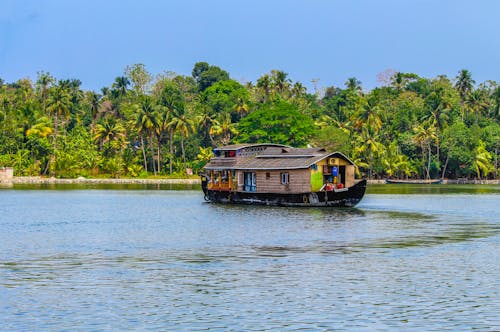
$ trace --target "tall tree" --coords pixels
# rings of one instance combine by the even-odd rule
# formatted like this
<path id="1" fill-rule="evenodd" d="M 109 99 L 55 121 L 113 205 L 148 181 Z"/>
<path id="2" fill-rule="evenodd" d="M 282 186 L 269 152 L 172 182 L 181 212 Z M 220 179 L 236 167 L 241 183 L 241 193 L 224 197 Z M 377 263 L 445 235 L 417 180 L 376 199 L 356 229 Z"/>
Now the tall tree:
<path id="1" fill-rule="evenodd" d="M 144 64 L 132 64 L 134 65 L 126 66 L 125 71 L 125 76 L 132 82 L 134 90 L 137 95 L 142 95 L 146 93 L 152 80 L 152 76 L 146 69 Z"/>
<path id="2" fill-rule="evenodd" d="M 138 102 L 135 106 L 137 113 L 137 115 L 135 123 L 135 127 L 140 138 L 141 147 L 143 156 L 144 168 L 146 172 L 148 170 L 147 165 L 146 146 L 145 142 L 145 138 L 149 143 L 151 150 L 152 160 L 153 158 L 152 166 L 154 174 L 156 175 L 156 168 L 154 160 L 154 153 L 153 138 L 155 134 L 155 131 L 158 126 L 158 119 L 153 102 L 152 97 L 146 96 L 141 96 Z"/>
<path id="3" fill-rule="evenodd" d="M 192 71 L 192 75 L 196 82 L 198 86 L 199 91 L 203 91 L 217 82 L 229 79 L 229 73 L 216 66 L 212 66 L 205 62 L 199 62 L 194 65 L 194 67 Z"/>

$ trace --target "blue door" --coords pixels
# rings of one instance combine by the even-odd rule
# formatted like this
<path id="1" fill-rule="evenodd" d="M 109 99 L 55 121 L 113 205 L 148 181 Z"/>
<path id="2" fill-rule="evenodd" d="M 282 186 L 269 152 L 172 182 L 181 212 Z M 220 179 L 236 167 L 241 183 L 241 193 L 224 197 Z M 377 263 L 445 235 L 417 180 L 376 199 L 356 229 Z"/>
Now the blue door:
<path id="1" fill-rule="evenodd" d="M 244 175 L 244 191 L 251 192 L 255 192 L 256 190 L 256 173 L 250 172 L 245 172 Z"/>

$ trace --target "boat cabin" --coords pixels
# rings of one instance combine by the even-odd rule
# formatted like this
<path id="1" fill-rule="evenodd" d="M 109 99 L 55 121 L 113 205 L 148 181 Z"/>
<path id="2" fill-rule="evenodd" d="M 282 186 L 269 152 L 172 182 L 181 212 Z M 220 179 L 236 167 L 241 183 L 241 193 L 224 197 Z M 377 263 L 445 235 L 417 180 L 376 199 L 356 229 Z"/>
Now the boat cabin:
<path id="1" fill-rule="evenodd" d="M 243 192 L 254 193 L 272 193 L 295 194 L 328 191 L 341 191 L 353 186 L 355 182 L 355 167 L 353 162 L 343 154 L 339 152 L 329 152 L 322 148 L 293 148 L 285 145 L 275 144 L 238 144 L 221 147 L 214 149 L 214 156 L 208 164 L 204 167 L 208 190 L 217 191 Z"/>

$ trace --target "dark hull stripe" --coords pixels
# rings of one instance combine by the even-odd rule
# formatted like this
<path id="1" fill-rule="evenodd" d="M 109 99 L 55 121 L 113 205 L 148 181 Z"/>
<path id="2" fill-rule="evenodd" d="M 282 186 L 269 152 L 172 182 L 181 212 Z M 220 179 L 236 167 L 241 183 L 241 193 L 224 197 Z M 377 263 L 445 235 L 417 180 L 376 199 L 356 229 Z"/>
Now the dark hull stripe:
<path id="1" fill-rule="evenodd" d="M 366 180 L 362 180 L 347 190 L 338 192 L 332 191 L 326 191 L 310 193 L 296 194 L 268 193 L 235 192 L 208 190 L 204 187 L 205 196 L 206 200 L 215 203 L 236 204 L 259 205 L 288 206 L 311 206 L 322 207 L 326 206 L 341 207 L 353 207 L 361 200 L 364 195 L 366 188 Z"/>

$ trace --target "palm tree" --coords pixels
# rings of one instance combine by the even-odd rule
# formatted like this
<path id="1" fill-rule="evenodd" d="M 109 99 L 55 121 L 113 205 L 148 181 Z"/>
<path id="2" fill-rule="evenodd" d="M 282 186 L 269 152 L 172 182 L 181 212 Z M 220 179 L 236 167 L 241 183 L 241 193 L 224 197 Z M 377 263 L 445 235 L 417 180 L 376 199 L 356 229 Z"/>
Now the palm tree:
<path id="1" fill-rule="evenodd" d="M 375 158 L 382 156 L 385 152 L 385 146 L 379 141 L 379 137 L 371 131 L 364 129 L 361 134 L 358 138 L 360 147 L 358 150 L 361 154 L 365 156 L 365 158 L 368 162 L 369 172 L 368 176 L 372 179 L 375 160 Z"/>
<path id="2" fill-rule="evenodd" d="M 49 95 L 47 101 L 47 108 L 48 112 L 52 115 L 53 119 L 54 127 L 54 146 L 57 151 L 57 141 L 59 121 L 61 120 L 63 121 L 69 116 L 71 107 L 72 105 L 68 91 L 61 86 L 57 86 L 49 91 Z"/>
<path id="3" fill-rule="evenodd" d="M 234 123 L 232 123 L 230 115 L 226 113 L 222 117 L 221 121 L 217 120 L 214 120 L 213 125 L 210 129 L 209 133 L 211 137 L 211 140 L 215 141 L 212 136 L 217 136 L 221 137 L 220 142 L 221 145 L 227 145 L 230 141 L 233 135 L 237 134 L 238 132 Z"/>
<path id="4" fill-rule="evenodd" d="M 101 96 L 93 91 L 89 91 L 86 95 L 88 104 L 89 105 L 92 118 L 93 121 L 95 121 L 101 105 Z"/>
<path id="5" fill-rule="evenodd" d="M 421 148 L 422 154 L 422 161 L 424 165 L 424 169 L 426 173 L 426 179 L 430 179 L 430 170 L 432 155 L 432 142 L 437 142 L 437 137 L 435 133 L 435 128 L 434 130 L 435 125 L 433 122 L 429 123 L 425 121 L 424 123 L 415 127 L 414 130 L 415 133 L 414 140 Z M 427 166 L 425 166 L 425 161 L 426 157 L 425 156 L 427 152 Z"/>
<path id="6" fill-rule="evenodd" d="M 409 159 L 406 155 L 402 154 L 398 145 L 396 141 L 392 141 L 387 148 L 382 160 L 385 167 L 385 171 L 390 178 L 394 175 L 401 179 L 404 175 L 407 178 L 413 174 L 415 170 Z"/>
<path id="7" fill-rule="evenodd" d="M 175 111 L 172 115 L 172 119 L 168 125 L 172 130 L 172 132 L 180 134 L 181 138 L 181 149 L 184 166 L 185 170 L 187 166 L 186 163 L 184 143 L 184 138 L 188 137 L 190 133 L 195 131 L 193 121 L 187 118 L 185 114 L 181 114 Z"/>
<path id="8" fill-rule="evenodd" d="M 122 97 L 126 95 L 128 87 L 129 84 L 130 86 L 130 81 L 127 77 L 123 76 L 120 76 L 115 78 L 115 81 L 112 86 L 115 91 L 117 91 L 117 97 Z"/>
<path id="9" fill-rule="evenodd" d="M 500 86 L 494 89 L 492 94 L 492 98 L 494 102 L 493 113 L 493 118 L 495 118 L 498 120 L 500 120 Z"/>
<path id="10" fill-rule="evenodd" d="M 295 82 L 292 87 L 292 94 L 295 98 L 299 98 L 303 96 L 307 93 L 307 90 L 305 86 L 304 86 L 299 82 Z"/>
<path id="11" fill-rule="evenodd" d="M 173 171 L 174 145 L 174 132 L 175 130 L 172 121 L 175 115 L 179 115 L 184 113 L 185 100 L 183 94 L 174 82 L 166 82 L 162 89 L 158 102 L 162 111 L 161 122 L 161 130 L 166 130 L 169 134 L 169 171 L 171 175 Z"/>
<path id="12" fill-rule="evenodd" d="M 467 111 L 468 110 L 464 107 L 465 101 L 466 101 L 468 96 L 471 92 L 473 90 L 473 86 L 475 82 L 472 78 L 472 77 L 471 73 L 467 70 L 466 69 L 462 69 L 458 74 L 456 78 L 455 88 L 459 92 L 461 101 L 462 109 L 463 107 L 462 119 L 463 121 L 464 115 Z"/>
<path id="13" fill-rule="evenodd" d="M 477 124 L 479 116 L 484 110 L 488 109 L 490 105 L 486 91 L 477 89 L 470 93 L 465 101 L 465 105 L 466 109 L 470 111 L 471 113 L 475 114 L 475 121 Z"/>
<path id="14" fill-rule="evenodd" d="M 287 77 L 288 73 L 285 72 L 280 70 L 272 70 L 271 73 L 271 83 L 274 90 L 276 92 L 280 95 L 283 96 L 287 93 L 290 87 L 291 82 L 289 78 Z"/>
<path id="15" fill-rule="evenodd" d="M 456 78 L 456 82 L 455 87 L 459 93 L 463 104 L 463 101 L 464 103 L 468 95 L 472 90 L 475 82 L 472 78 L 472 77 L 471 73 L 467 70 L 466 69 L 462 69 L 458 74 Z"/>
<path id="16" fill-rule="evenodd" d="M 46 117 L 42 117 L 37 120 L 36 124 L 35 124 L 28 129 L 26 131 L 26 136 L 36 136 L 40 138 L 45 138 L 52 134 L 53 133 L 53 129 L 50 125 L 50 120 Z"/>
<path id="17" fill-rule="evenodd" d="M 42 106 L 44 112 L 46 108 L 46 102 L 48 95 L 48 89 L 50 85 L 54 83 L 55 79 L 48 73 L 42 71 L 38 73 L 38 77 L 36 83 L 40 91 L 40 95 L 42 102 Z"/>
<path id="18" fill-rule="evenodd" d="M 473 166 L 479 179 L 481 179 L 481 173 L 486 177 L 495 169 L 491 161 L 492 157 L 490 153 L 486 150 L 485 144 L 483 141 L 479 141 L 479 145 L 474 152 L 475 156 L 473 162 Z"/>
<path id="19" fill-rule="evenodd" d="M 153 139 L 152 138 L 155 133 L 155 130 L 158 126 L 158 118 L 151 97 L 146 96 L 142 96 L 139 100 L 138 104 L 135 105 L 137 111 L 137 115 L 135 125 L 136 130 L 140 137 L 141 143 L 141 147 L 143 155 L 144 163 L 144 168 L 147 172 L 147 160 L 144 139 L 146 136 L 149 140 L 149 141 L 153 158 L 154 160 L 154 149 L 152 143 Z M 156 176 L 156 166 L 153 160 L 153 171 Z"/>
<path id="20" fill-rule="evenodd" d="M 361 86 L 362 82 L 357 79 L 358 78 L 352 77 L 346 81 L 345 85 L 348 90 L 351 90 L 356 92 L 360 92 L 362 91 L 362 87 Z"/>
<path id="21" fill-rule="evenodd" d="M 246 114 L 249 110 L 249 106 L 246 103 L 243 97 L 238 97 L 236 102 L 234 106 L 234 110 L 239 114 L 242 115 Z"/>
<path id="22" fill-rule="evenodd" d="M 271 87 L 271 80 L 269 75 L 265 74 L 257 80 L 257 82 L 256 86 L 262 96 L 261 101 L 266 102 L 269 100 L 270 93 Z"/>
<path id="23" fill-rule="evenodd" d="M 110 150 L 119 149 L 124 149 L 126 142 L 125 140 L 126 136 L 126 131 L 122 124 L 113 118 L 107 118 L 104 122 L 96 125 L 94 131 L 94 141 L 99 143 L 101 150 L 106 144 L 108 147 L 106 150 L 106 155 Z"/>
<path id="24" fill-rule="evenodd" d="M 369 99 L 363 103 L 356 113 L 350 119 L 353 123 L 354 128 L 358 129 L 358 130 L 364 127 L 370 131 L 377 134 L 382 127 L 382 121 L 379 114 L 383 111 L 381 109 L 373 99 Z"/>

